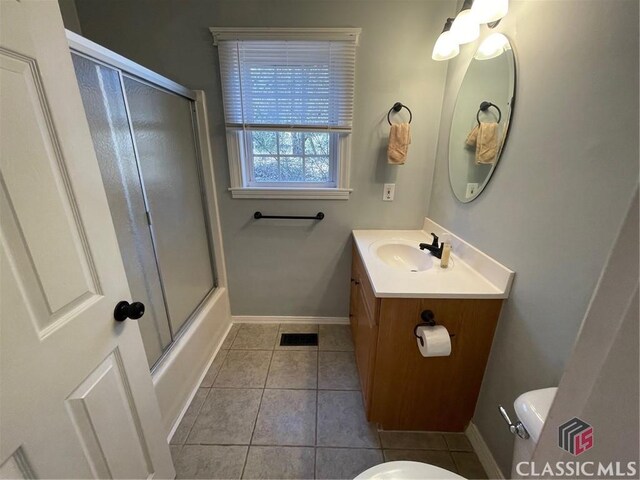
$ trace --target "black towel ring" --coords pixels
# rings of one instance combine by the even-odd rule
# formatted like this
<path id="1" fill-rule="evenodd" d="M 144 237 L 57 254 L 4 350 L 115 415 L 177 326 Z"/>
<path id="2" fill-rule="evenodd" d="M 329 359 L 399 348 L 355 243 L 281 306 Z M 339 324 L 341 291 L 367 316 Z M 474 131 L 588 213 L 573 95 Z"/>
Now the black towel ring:
<path id="1" fill-rule="evenodd" d="M 410 117 L 408 123 L 411 123 L 412 119 L 412 113 L 410 109 L 405 105 L 404 105 L 400 102 L 396 102 L 389 111 L 387 115 L 387 118 L 389 125 L 393 125 L 390 119 L 391 111 L 398 112 L 403 108 L 407 109 L 409 113 Z"/>
<path id="2" fill-rule="evenodd" d="M 500 123 L 501 119 L 501 112 L 500 108 L 496 105 L 492 103 L 487 101 L 483 101 L 480 105 L 476 118 L 477 118 L 478 125 L 480 125 L 480 120 L 479 116 L 481 111 L 485 112 L 487 110 L 491 107 L 494 107 L 498 112 L 498 122 L 496 123 Z"/>

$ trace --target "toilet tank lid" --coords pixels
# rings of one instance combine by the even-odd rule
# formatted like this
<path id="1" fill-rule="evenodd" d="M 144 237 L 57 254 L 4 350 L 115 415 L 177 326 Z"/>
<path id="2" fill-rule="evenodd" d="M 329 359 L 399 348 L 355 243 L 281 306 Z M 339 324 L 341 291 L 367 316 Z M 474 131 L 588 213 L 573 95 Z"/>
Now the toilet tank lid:
<path id="1" fill-rule="evenodd" d="M 514 402 L 514 407 L 516 414 L 525 427 L 533 441 L 537 443 L 550 408 L 556 394 L 557 387 L 548 388 L 530 391 L 520 395 Z"/>

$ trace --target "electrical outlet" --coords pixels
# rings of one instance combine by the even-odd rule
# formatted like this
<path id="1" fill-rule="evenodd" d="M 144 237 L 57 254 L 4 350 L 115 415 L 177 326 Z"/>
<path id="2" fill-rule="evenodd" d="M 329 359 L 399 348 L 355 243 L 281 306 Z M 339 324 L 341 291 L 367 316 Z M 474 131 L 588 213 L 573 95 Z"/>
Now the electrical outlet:
<path id="1" fill-rule="evenodd" d="M 392 201 L 394 200 L 395 192 L 395 184 L 384 184 L 383 197 L 383 201 Z"/>
<path id="2" fill-rule="evenodd" d="M 477 183 L 467 183 L 466 192 L 466 198 L 470 198 L 474 196 L 479 188 L 479 184 Z"/>

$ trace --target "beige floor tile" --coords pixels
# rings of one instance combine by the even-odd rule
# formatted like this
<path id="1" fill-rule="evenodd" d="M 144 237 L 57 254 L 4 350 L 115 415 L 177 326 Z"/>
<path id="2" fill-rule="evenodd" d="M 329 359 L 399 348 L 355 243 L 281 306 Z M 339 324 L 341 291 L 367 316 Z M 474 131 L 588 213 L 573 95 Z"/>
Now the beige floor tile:
<path id="1" fill-rule="evenodd" d="M 381 431 L 380 436 L 383 448 L 388 449 L 412 449 L 435 450 L 447 450 L 447 446 L 444 437 L 441 433 L 431 432 L 395 431 Z"/>
<path id="2" fill-rule="evenodd" d="M 319 350 L 338 351 L 353 351 L 354 348 L 349 325 L 319 325 Z"/>
<path id="3" fill-rule="evenodd" d="M 377 449 L 332 448 L 316 448 L 316 479 L 347 479 L 351 480 L 364 471 L 384 461 L 382 451 Z"/>
<path id="4" fill-rule="evenodd" d="M 378 434 L 374 425 L 367 422 L 361 393 L 357 391 L 328 391 L 318 390 L 318 407 L 317 446 L 364 448 L 379 448 Z"/>
<path id="5" fill-rule="evenodd" d="M 271 358 L 273 351 L 267 351 L 235 350 L 230 350 L 213 384 L 217 388 L 264 388 Z"/>
<path id="6" fill-rule="evenodd" d="M 199 388 L 186 411 L 180 423 L 172 436 L 170 443 L 176 445 L 184 444 L 190 431 L 209 392 L 209 389 L 205 388 Z"/>
<path id="7" fill-rule="evenodd" d="M 275 351 L 272 358 L 266 384 L 266 388 L 291 388 L 313 389 L 317 388 L 318 364 L 318 354 L 314 351 Z"/>
<path id="8" fill-rule="evenodd" d="M 278 324 L 242 324 L 230 349 L 261 350 L 274 350 L 279 327 Z"/>
<path id="9" fill-rule="evenodd" d="M 233 343 L 238 332 L 240 328 L 240 324 L 233 324 L 230 330 L 224 340 L 220 348 L 222 350 L 229 349 Z"/>
<path id="10" fill-rule="evenodd" d="M 220 389 L 212 388 L 192 428 L 187 440 L 187 444 L 249 444 L 257 415 L 263 390 L 257 389 Z"/>
<path id="11" fill-rule="evenodd" d="M 175 445 L 171 444 L 169 445 L 170 449 L 170 453 L 175 466 L 176 461 L 177 462 L 179 454 L 182 449 L 183 445 Z"/>
<path id="12" fill-rule="evenodd" d="M 459 474 L 464 477 L 470 479 L 487 479 L 488 477 L 477 456 L 474 452 L 451 452 Z"/>
<path id="13" fill-rule="evenodd" d="M 214 384 L 215 379 L 221 368 L 227 355 L 228 350 L 224 350 L 220 349 L 217 354 L 215 358 L 207 372 L 200 386 L 203 387 L 210 387 Z"/>
<path id="14" fill-rule="evenodd" d="M 356 365 L 355 354 L 351 352 L 320 351 L 318 359 L 318 388 L 330 390 L 360 390 L 360 383 Z"/>
<path id="15" fill-rule="evenodd" d="M 312 479 L 314 476 L 314 447 L 270 447 L 250 446 L 243 477 L 247 479 Z"/>
<path id="16" fill-rule="evenodd" d="M 447 448 L 451 451 L 458 451 L 473 452 L 473 448 L 467 436 L 463 433 L 443 433 L 444 437 L 447 444 Z"/>
<path id="17" fill-rule="evenodd" d="M 177 479 L 240 479 L 248 448 L 244 446 L 191 445 L 185 445 L 178 456 L 177 461 L 174 461 Z"/>
<path id="18" fill-rule="evenodd" d="M 316 390 L 271 390 L 267 389 L 264 392 L 251 444 L 264 445 L 296 445 L 311 446 L 315 445 L 316 425 Z"/>

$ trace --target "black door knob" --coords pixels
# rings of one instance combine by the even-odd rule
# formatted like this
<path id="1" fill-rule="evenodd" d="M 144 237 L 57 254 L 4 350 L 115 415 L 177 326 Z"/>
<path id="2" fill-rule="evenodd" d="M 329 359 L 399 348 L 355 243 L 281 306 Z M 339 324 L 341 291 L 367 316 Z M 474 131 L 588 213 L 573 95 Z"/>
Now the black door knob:
<path id="1" fill-rule="evenodd" d="M 114 310 L 114 316 L 115 320 L 120 322 L 125 320 L 128 318 L 136 320 L 142 317 L 145 312 L 145 308 L 144 304 L 140 302 L 136 302 L 130 303 L 126 301 L 120 301 L 116 306 Z"/>

